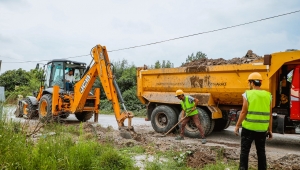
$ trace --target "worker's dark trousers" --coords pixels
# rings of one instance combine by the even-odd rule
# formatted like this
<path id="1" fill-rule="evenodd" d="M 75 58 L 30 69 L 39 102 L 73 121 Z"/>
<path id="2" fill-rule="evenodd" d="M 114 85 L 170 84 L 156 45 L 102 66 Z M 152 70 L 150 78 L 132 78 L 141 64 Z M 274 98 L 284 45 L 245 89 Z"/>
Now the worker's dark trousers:
<path id="1" fill-rule="evenodd" d="M 257 132 L 242 128 L 241 137 L 241 146 L 240 161 L 240 165 L 239 169 L 242 170 L 248 170 L 248 162 L 249 154 L 252 142 L 255 141 L 256 150 L 257 152 L 258 166 L 258 170 L 266 170 L 267 168 L 266 157 L 265 150 L 266 132 Z"/>
<path id="2" fill-rule="evenodd" d="M 182 136 L 183 138 L 184 134 L 184 129 L 189 120 L 192 118 L 195 124 L 199 131 L 202 138 L 205 138 L 205 136 L 202 126 L 201 126 L 198 114 L 195 115 L 186 117 L 182 122 L 181 125 L 181 129 L 180 136 Z"/>

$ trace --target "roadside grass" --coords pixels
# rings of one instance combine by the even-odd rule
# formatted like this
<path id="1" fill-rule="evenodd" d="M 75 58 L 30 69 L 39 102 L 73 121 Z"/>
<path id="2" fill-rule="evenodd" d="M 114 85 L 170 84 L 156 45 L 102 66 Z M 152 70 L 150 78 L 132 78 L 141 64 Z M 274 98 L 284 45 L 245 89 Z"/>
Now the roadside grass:
<path id="1" fill-rule="evenodd" d="M 42 136 L 38 140 L 34 141 L 33 139 L 26 136 L 28 129 L 22 129 L 22 124 L 17 122 L 2 120 L 0 120 L 0 169 L 26 169 L 64 169 L 68 170 L 79 169 L 104 169 L 102 170 L 111 169 L 139 169 L 134 166 L 134 161 L 125 155 L 120 154 L 111 144 L 101 144 L 96 141 L 95 138 L 87 140 L 83 137 L 82 131 L 82 127 L 80 127 L 78 140 L 74 140 L 73 135 L 65 135 L 69 132 L 74 132 L 74 129 L 65 129 L 63 125 L 55 124 L 46 126 Z M 54 132 L 51 135 L 47 132 Z"/>
<path id="2" fill-rule="evenodd" d="M 205 170 L 227 170 L 225 169 L 230 170 L 237 170 L 238 168 L 238 166 L 236 162 L 232 161 L 231 161 L 227 163 L 226 163 L 221 160 L 217 160 L 215 164 L 209 164 L 203 167 L 202 169 Z"/>
<path id="3" fill-rule="evenodd" d="M 82 123 L 80 126 L 69 125 L 65 125 L 58 123 L 45 124 L 39 133 L 42 134 L 37 138 L 27 137 L 34 128 L 27 126 L 22 123 L 2 119 L 0 122 L 0 169 L 61 169 L 65 170 L 82 169 L 128 169 L 132 170 L 139 169 L 135 164 L 135 156 L 141 155 L 145 155 L 146 159 L 142 161 L 144 170 L 160 170 L 171 169 L 178 170 L 183 169 L 190 170 L 194 169 L 187 167 L 187 157 L 191 154 L 187 151 L 176 151 L 171 148 L 167 151 L 161 151 L 155 147 L 155 143 L 152 143 L 147 146 L 136 145 L 131 147 L 124 147 L 118 148 L 113 145 L 114 141 L 113 137 L 107 137 L 106 142 L 102 143 L 98 143 L 96 136 L 86 133 Z M 222 162 L 223 158 L 223 150 L 219 150 L 217 156 L 218 161 L 214 164 L 206 165 L 203 169 L 207 170 L 232 169 L 239 169 L 235 162 L 230 162 L 226 163 Z"/>

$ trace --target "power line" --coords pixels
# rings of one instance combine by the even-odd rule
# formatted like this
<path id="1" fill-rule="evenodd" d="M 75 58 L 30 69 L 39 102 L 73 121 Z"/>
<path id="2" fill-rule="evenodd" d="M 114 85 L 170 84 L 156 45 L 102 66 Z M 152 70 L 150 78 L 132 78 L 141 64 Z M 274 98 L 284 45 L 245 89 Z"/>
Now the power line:
<path id="1" fill-rule="evenodd" d="M 17 60 L 21 60 L 16 58 L 10 57 L 5 57 L 0 55 L 1 59 L 3 57 L 4 58 L 8 58 Z M 22 61 L 23 61 L 23 60 L 22 59 Z"/>
<path id="2" fill-rule="evenodd" d="M 217 29 L 209 31 L 202 32 L 188 35 L 175 38 L 173 38 L 165 40 L 155 42 L 146 44 L 140 45 L 124 48 L 119 49 L 115 50 L 107 51 L 110 52 L 125 50 L 135 48 L 147 46 L 161 43 L 171 41 L 185 38 L 195 36 L 197 35 L 210 33 L 219 31 L 228 29 L 242 26 L 247 25 L 258 22 L 275 18 L 291 14 L 295 13 L 300 12 L 300 10 L 296 10 L 298 11 L 295 11 L 278 15 L 261 19 L 244 23 L 227 27 Z"/>
<path id="3" fill-rule="evenodd" d="M 29 61 L 15 62 L 2 62 L 5 63 L 23 63 L 38 62 L 43 62 L 52 61 L 50 60 L 40 60 L 36 61 Z M 90 56 L 90 54 L 86 54 L 88 55 L 72 56 L 74 57 L 61 58 L 63 59 L 78 58 L 79 57 Z"/>
<path id="4" fill-rule="evenodd" d="M 153 45 L 176 40 L 190 37 L 199 35 L 204 34 L 220 31 L 229 29 L 246 25 L 252 24 L 258 22 L 259 22 L 276 18 L 300 12 L 300 10 L 298 10 L 296 11 L 290 12 L 278 15 L 265 18 L 248 22 L 231 26 L 221 28 L 213 30 L 201 32 L 183 36 L 178 37 L 164 40 L 159 41 L 146 44 L 139 45 L 135 46 L 129 47 L 113 50 L 107 51 L 109 52 L 113 52 L 125 50 L 136 48 Z M 14 62 L 1 62 L 4 63 L 23 63 L 36 62 L 51 61 L 49 60 L 40 60 L 38 61 L 32 61 Z M 75 58 L 87 56 L 91 55 L 89 54 L 85 54 L 87 55 L 73 56 L 75 57 L 60 58 L 63 59 Z"/>

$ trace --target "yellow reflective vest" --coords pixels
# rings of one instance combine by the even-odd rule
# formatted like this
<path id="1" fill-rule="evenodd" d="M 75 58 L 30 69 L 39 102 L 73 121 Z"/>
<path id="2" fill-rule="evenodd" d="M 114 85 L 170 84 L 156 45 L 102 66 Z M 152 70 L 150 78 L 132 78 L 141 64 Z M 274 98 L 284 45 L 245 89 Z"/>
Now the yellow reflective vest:
<path id="1" fill-rule="evenodd" d="M 245 119 L 242 123 L 242 127 L 246 129 L 258 132 L 266 132 L 269 126 L 270 114 L 271 94 L 268 92 L 264 90 L 247 90 L 246 93 L 248 104 L 248 111 Z"/>
<path id="2" fill-rule="evenodd" d="M 192 116 L 198 114 L 198 110 L 196 109 L 190 113 L 191 109 L 194 107 L 195 103 L 195 102 L 190 103 L 188 97 L 189 96 L 185 96 L 184 100 L 180 102 L 183 110 L 184 110 L 187 115 L 188 113 L 188 116 Z"/>

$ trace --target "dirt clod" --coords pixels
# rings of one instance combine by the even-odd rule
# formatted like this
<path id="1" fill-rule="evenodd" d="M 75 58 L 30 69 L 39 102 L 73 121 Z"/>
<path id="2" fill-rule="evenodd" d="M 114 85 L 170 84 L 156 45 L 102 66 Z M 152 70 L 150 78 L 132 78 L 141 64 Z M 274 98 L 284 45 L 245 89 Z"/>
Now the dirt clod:
<path id="1" fill-rule="evenodd" d="M 199 150 L 195 151 L 192 155 L 188 157 L 187 162 L 188 167 L 197 168 L 202 168 L 206 165 L 208 164 L 212 164 L 216 162 L 215 157 L 211 155 L 204 153 Z"/>

